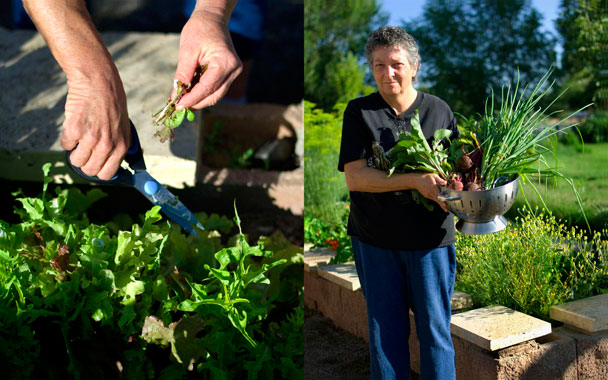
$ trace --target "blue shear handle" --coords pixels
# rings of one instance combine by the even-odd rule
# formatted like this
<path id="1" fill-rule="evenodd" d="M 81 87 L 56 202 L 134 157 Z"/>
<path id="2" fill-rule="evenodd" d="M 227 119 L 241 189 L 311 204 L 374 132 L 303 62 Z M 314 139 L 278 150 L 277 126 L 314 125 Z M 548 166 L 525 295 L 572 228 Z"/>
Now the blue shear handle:
<path id="1" fill-rule="evenodd" d="M 109 184 L 130 186 L 134 186 L 132 173 L 125 169 L 120 167 L 112 179 L 108 180 L 102 180 L 95 176 L 89 176 L 83 172 L 82 172 L 80 168 L 73 165 L 70 159 L 70 155 L 75 148 L 69 151 L 66 151 L 66 162 L 71 169 L 77 174 L 88 181 L 103 184 Z M 137 132 L 132 122 L 129 119 L 132 139 L 129 150 L 128 150 L 124 159 L 133 170 L 145 170 L 146 168 L 143 158 L 143 154 Z"/>

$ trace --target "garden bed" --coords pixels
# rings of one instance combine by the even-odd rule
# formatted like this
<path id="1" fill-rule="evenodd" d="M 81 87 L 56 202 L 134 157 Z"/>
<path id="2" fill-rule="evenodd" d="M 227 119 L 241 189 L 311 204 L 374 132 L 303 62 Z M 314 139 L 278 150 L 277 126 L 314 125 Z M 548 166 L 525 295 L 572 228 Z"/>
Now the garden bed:
<path id="1" fill-rule="evenodd" d="M 43 194 L 39 196 L 41 184 L 5 183 L 2 195 L 8 206 L 0 224 L 0 274 L 3 286 L 0 296 L 0 355 L 11 378 L 63 377 L 101 379 L 106 378 L 192 378 L 301 377 L 303 352 L 302 332 L 303 312 L 300 304 L 302 284 L 302 248 L 289 241 L 300 239 L 294 229 L 290 229 L 292 236 L 285 238 L 279 227 L 267 218 L 255 218 L 247 231 L 244 214 L 230 221 L 236 210 L 224 212 L 230 217 L 199 211 L 198 204 L 181 197 L 205 227 L 198 237 L 187 235 L 177 226 L 172 226 L 138 192 L 123 188 L 103 188 L 111 193 L 85 212 L 100 195 L 100 187 L 47 187 L 50 177 L 46 177 Z M 19 203 L 9 190 L 12 185 L 23 188 Z M 11 214 L 13 204 L 19 212 L 18 216 Z"/>
<path id="2" fill-rule="evenodd" d="M 563 326 L 553 329 L 549 323 L 506 308 L 473 309 L 453 316 L 453 338 L 456 354 L 457 378 L 496 379 L 526 379 L 549 378 L 572 379 L 598 379 L 608 377 L 608 331 L 605 327 L 608 322 L 608 295 L 577 301 L 585 305 L 595 303 L 590 307 L 578 306 L 576 317 L 566 318 L 555 316 Z M 367 320 L 364 300 L 355 280 L 348 284 L 346 270 L 343 263 L 340 275 L 336 275 L 333 266 L 327 265 L 334 253 L 329 250 L 318 250 L 305 252 L 305 306 L 332 320 L 338 327 L 367 340 Z M 413 318 L 410 318 L 412 331 L 410 342 L 412 371 L 419 371 L 419 358 Z M 590 325 L 603 330 L 582 332 L 577 331 L 589 325 L 590 319 L 596 322 Z M 457 307 L 453 304 L 453 309 L 471 306 L 470 299 Z M 499 330 L 488 328 L 498 324 Z M 356 272 L 353 264 L 345 264 L 352 266 L 351 272 Z M 501 322 L 494 322 L 496 317 L 502 318 Z M 461 323 L 468 320 L 468 326 Z M 483 319 L 487 322 L 484 328 Z"/>

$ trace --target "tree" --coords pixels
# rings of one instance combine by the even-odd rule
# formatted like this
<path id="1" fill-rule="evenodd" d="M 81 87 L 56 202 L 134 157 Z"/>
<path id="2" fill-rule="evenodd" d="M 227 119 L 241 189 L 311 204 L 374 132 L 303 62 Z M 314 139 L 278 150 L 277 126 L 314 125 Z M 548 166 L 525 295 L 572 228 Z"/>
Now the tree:
<path id="1" fill-rule="evenodd" d="M 422 59 L 421 80 L 427 84 L 431 92 L 445 100 L 455 111 L 465 114 L 476 112 L 483 112 L 486 100 L 492 89 L 500 91 L 501 86 L 516 79 L 519 72 L 521 83 L 536 82 L 555 62 L 555 40 L 550 34 L 540 31 L 541 16 L 530 4 L 530 0 L 428 0 L 420 20 L 405 23 L 404 27 L 418 42 Z"/>
<path id="2" fill-rule="evenodd" d="M 557 21 L 557 28 L 561 36 L 564 52 L 562 58 L 562 69 L 565 74 L 565 80 L 564 87 L 568 87 L 575 91 L 568 98 L 568 105 L 574 109 L 594 101 L 596 108 L 608 109 L 608 0 L 561 0 L 561 14 Z"/>
<path id="3" fill-rule="evenodd" d="M 329 110 L 339 101 L 345 101 L 353 98 L 365 91 L 366 87 L 363 81 L 365 70 L 362 59 L 365 42 L 369 34 L 378 27 L 386 23 L 388 16 L 380 11 L 380 6 L 376 0 L 354 0 L 342 1 L 320 0 L 306 0 L 305 5 L 304 59 L 305 63 L 305 99 L 314 102 L 320 107 Z"/>

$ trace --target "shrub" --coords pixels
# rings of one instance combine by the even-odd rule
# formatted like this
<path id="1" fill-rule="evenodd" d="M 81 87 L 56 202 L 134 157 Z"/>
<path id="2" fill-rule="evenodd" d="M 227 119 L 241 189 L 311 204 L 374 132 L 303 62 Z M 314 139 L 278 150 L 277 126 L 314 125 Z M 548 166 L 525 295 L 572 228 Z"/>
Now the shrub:
<path id="1" fill-rule="evenodd" d="M 608 241 L 597 232 L 590 240 L 576 228 L 568 229 L 552 216 L 543 214 L 536 216 L 526 209 L 521 217 L 516 218 L 516 223 L 510 225 L 503 231 L 488 235 L 459 235 L 456 244 L 458 264 L 456 288 L 470 294 L 476 306 L 483 306 L 499 304 L 545 320 L 549 320 L 549 309 L 553 306 L 571 300 L 608 292 Z"/>
<path id="2" fill-rule="evenodd" d="M 327 113 L 315 108 L 315 104 L 305 101 L 305 163 L 304 167 L 305 177 L 305 208 L 307 216 L 318 218 L 331 225 L 335 225 L 341 222 L 342 218 L 340 209 L 335 207 L 336 203 L 347 199 L 348 191 L 343 174 L 337 170 L 342 124 L 342 116 L 345 104 L 335 105 L 333 113 Z"/>
<path id="3" fill-rule="evenodd" d="M 580 134 L 576 131 L 571 131 L 564 135 L 560 140 L 561 143 L 579 146 L 581 137 L 584 143 L 597 143 L 608 142 L 608 113 L 604 112 L 597 112 L 592 115 L 578 127 Z"/>

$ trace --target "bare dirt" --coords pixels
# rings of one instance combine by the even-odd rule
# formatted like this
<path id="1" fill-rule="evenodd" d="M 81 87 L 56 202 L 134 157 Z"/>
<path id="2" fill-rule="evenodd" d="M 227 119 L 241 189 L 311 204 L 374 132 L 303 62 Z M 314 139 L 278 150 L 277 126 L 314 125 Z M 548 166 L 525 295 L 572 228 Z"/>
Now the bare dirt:
<path id="1" fill-rule="evenodd" d="M 305 308 L 304 335 L 305 344 L 304 355 L 304 380 L 370 380 L 368 344 L 360 337 L 351 334 L 335 326 L 332 321 L 316 311 Z M 419 374 L 410 371 L 409 380 L 419 380 Z"/>
<path id="2" fill-rule="evenodd" d="M 366 380 L 370 379 L 369 360 L 368 344 L 361 338 L 348 333 L 336 327 L 331 320 L 324 317 L 319 313 L 305 308 L 304 337 L 305 344 L 304 355 L 304 380 L 311 380 Z"/>

